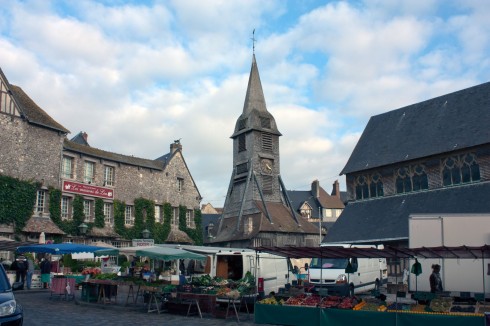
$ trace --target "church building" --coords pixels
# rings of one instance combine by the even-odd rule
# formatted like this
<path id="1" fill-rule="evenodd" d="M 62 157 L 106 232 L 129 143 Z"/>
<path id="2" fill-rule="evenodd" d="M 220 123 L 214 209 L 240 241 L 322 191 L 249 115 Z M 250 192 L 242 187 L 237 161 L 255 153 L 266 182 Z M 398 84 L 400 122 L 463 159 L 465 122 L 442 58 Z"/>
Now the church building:
<path id="1" fill-rule="evenodd" d="M 208 240 L 209 244 L 231 247 L 282 246 L 286 245 L 305 246 L 319 246 L 319 229 L 295 212 L 287 193 L 280 171 L 279 137 L 282 135 L 279 131 L 274 117 L 268 112 L 257 65 L 254 55 L 242 114 L 238 117 L 232 137 L 233 143 L 233 168 L 230 182 L 216 236 Z"/>

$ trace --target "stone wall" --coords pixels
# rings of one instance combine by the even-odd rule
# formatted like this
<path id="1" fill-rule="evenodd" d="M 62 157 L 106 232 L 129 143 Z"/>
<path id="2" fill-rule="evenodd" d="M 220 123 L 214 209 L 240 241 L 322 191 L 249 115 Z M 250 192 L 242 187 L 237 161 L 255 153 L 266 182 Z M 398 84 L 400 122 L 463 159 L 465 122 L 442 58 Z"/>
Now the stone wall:
<path id="1" fill-rule="evenodd" d="M 45 128 L 32 125 L 20 118 L 11 116 L 4 114 L 0 114 L 0 149 L 0 173 L 23 180 L 35 180 L 43 183 L 44 186 L 48 186 L 59 187 L 59 181 L 61 157 L 62 143 L 64 136 L 55 131 Z"/>

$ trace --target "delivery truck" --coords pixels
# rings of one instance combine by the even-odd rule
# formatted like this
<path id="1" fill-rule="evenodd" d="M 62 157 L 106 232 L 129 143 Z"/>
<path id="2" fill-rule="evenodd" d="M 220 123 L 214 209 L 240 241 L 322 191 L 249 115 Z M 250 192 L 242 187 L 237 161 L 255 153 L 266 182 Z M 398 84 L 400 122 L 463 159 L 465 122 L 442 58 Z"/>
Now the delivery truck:
<path id="1" fill-rule="evenodd" d="M 490 214 L 414 214 L 409 216 L 409 248 L 449 246 L 450 247 L 465 246 L 482 246 L 490 243 Z M 429 277 L 432 271 L 431 266 L 438 263 L 441 267 L 441 275 L 444 291 L 451 292 L 455 296 L 459 296 L 463 292 L 465 297 L 468 293 L 472 296 L 476 293 L 490 293 L 489 261 L 478 259 L 425 259 L 418 257 L 418 261 L 422 268 L 422 275 L 410 274 L 409 291 L 430 291 Z M 411 259 L 410 265 L 415 262 Z"/>
<path id="2" fill-rule="evenodd" d="M 339 295 L 344 296 L 351 295 L 379 288 L 383 284 L 387 284 L 387 266 L 386 259 L 382 258 L 366 258 L 347 257 L 343 258 L 312 258 L 308 270 L 310 284 L 315 286 L 315 289 L 320 293 L 322 289 L 326 289 L 329 295 Z M 331 244 L 322 244 L 322 246 L 341 246 L 345 248 L 378 248 L 374 245 Z"/>
<path id="3" fill-rule="evenodd" d="M 289 281 L 289 275 L 291 271 L 290 263 L 287 258 L 267 253 L 259 253 L 251 249 L 201 246 L 183 245 L 178 245 L 179 248 L 207 256 L 207 258 L 205 262 L 187 260 L 185 263 L 186 269 L 186 274 L 191 277 L 199 276 L 207 274 L 213 277 L 220 277 L 225 279 L 236 280 L 244 278 L 246 273 L 250 272 L 255 278 L 258 292 L 268 295 L 272 290 L 277 293 L 280 287 L 284 287 Z M 168 245 L 158 245 L 161 246 L 170 246 Z"/>

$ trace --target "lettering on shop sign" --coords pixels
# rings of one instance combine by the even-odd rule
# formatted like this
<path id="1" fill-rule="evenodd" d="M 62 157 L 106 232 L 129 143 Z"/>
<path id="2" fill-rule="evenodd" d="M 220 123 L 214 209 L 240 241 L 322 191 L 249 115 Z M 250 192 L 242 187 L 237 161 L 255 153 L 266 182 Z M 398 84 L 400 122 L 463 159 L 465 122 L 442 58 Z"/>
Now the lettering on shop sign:
<path id="1" fill-rule="evenodd" d="M 69 181 L 63 181 L 63 191 L 68 192 L 97 197 L 108 199 L 114 199 L 114 193 L 113 189 L 101 187 L 80 183 Z"/>
<path id="2" fill-rule="evenodd" d="M 132 246 L 135 247 L 141 247 L 154 246 L 154 239 L 133 239 L 132 242 Z"/>

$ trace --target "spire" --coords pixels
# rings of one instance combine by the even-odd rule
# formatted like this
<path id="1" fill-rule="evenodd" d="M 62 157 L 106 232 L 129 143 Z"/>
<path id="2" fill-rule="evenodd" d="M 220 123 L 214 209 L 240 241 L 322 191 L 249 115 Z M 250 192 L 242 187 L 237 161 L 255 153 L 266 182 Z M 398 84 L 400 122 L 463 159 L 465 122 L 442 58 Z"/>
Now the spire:
<path id="1" fill-rule="evenodd" d="M 249 113 L 254 109 L 261 111 L 267 112 L 266 104 L 261 83 L 255 56 L 255 53 L 253 56 L 252 65 L 250 73 L 247 91 L 245 100 L 244 104 L 243 113 Z"/>

